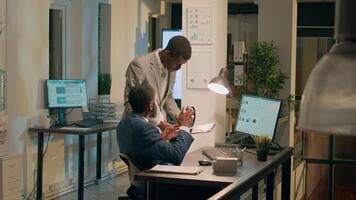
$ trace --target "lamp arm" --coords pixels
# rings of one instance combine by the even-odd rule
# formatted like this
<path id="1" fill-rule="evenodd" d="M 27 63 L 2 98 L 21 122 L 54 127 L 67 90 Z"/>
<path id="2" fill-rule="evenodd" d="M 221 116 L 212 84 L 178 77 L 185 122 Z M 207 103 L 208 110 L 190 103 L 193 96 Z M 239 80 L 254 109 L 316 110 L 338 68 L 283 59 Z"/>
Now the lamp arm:
<path id="1" fill-rule="evenodd" d="M 220 69 L 219 74 L 220 77 L 226 77 L 227 75 L 227 69 L 228 68 L 224 67 Z"/>

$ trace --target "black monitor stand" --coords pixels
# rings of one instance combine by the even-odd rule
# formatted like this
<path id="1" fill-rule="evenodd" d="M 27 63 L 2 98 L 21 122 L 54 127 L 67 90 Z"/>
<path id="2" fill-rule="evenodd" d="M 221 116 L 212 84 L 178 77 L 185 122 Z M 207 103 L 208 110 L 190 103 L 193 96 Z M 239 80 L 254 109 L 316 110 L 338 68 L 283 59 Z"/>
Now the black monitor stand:
<path id="1" fill-rule="evenodd" d="M 61 126 L 65 126 L 66 124 L 65 108 L 57 108 L 58 116 L 58 120 L 56 124 L 56 125 Z"/>
<path id="2" fill-rule="evenodd" d="M 248 138 L 241 139 L 239 145 L 240 143 L 241 148 L 245 148 L 246 147 L 248 149 L 255 149 L 256 147 L 256 146 L 252 138 L 250 137 L 246 137 Z M 274 155 L 282 150 L 282 148 L 278 143 L 272 142 L 270 146 L 268 151 L 268 155 Z"/>

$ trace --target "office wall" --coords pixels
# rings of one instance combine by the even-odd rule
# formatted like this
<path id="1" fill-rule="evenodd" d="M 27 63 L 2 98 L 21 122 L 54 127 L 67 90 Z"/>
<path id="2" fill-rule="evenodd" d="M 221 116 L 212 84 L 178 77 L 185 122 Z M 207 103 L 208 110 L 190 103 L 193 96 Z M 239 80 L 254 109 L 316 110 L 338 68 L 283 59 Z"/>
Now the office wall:
<path id="1" fill-rule="evenodd" d="M 9 139 L 9 152 L 14 153 L 21 153 L 28 158 L 23 160 L 23 174 L 24 182 L 33 182 L 29 176 L 33 174 L 33 170 L 26 169 L 34 169 L 34 162 L 27 163 L 27 160 L 34 160 L 35 152 L 31 151 L 32 142 L 36 142 L 27 136 L 27 128 L 34 125 L 46 123 L 45 117 L 46 113 L 43 109 L 42 87 L 40 81 L 48 77 L 48 15 L 49 5 L 46 0 L 25 1 L 15 0 L 13 1 L 8 1 L 7 6 L 8 13 L 7 17 L 8 21 L 8 26 L 7 49 L 6 47 L 8 69 L 7 86 L 8 131 Z"/>
<path id="2" fill-rule="evenodd" d="M 280 60 L 279 67 L 289 78 L 287 79 L 283 89 L 280 93 L 281 98 L 287 98 L 291 94 L 295 94 L 296 59 L 296 43 L 297 11 L 297 4 L 296 0 L 263 0 L 258 2 L 258 41 L 274 41 L 278 49 L 277 51 Z M 290 109 L 289 122 L 282 127 L 280 127 L 280 132 L 277 136 L 279 144 L 285 145 L 294 146 L 294 126 L 295 122 L 294 109 Z M 292 179 L 292 186 L 291 195 L 294 196 L 294 189 L 295 177 L 293 174 Z M 298 169 L 298 173 L 299 175 L 302 168 L 301 164 Z"/>
<path id="3" fill-rule="evenodd" d="M 197 114 L 196 124 L 212 122 L 216 123 L 215 129 L 211 133 L 194 135 L 195 140 L 190 150 L 193 150 L 205 145 L 214 145 L 215 142 L 224 142 L 225 138 L 226 100 L 225 96 L 215 94 L 206 88 L 207 89 L 192 89 L 187 87 L 187 65 L 182 68 L 183 85 L 182 90 L 182 105 L 192 105 L 196 106 Z M 212 44 L 206 45 L 192 45 L 192 57 L 196 56 L 195 52 L 200 51 L 212 51 L 212 69 L 216 73 L 212 76 L 216 76 L 221 68 L 226 66 L 226 56 L 227 34 L 227 0 L 212 0 L 208 1 L 204 0 L 183 0 L 182 17 L 183 15 L 182 25 L 183 35 L 187 35 L 187 7 L 211 7 L 213 15 L 212 16 Z M 188 67 L 194 67 L 193 65 Z M 209 65 L 204 67 L 210 67 Z"/>
<path id="4" fill-rule="evenodd" d="M 171 18 L 172 12 L 171 14 L 172 4 L 168 2 L 161 2 L 161 10 L 159 14 L 159 16 L 157 16 L 156 39 L 156 47 L 159 48 L 160 48 L 161 44 L 161 40 L 162 40 L 161 36 L 161 32 L 162 28 L 171 28 Z"/>
<path id="5" fill-rule="evenodd" d="M 112 34 L 111 69 L 113 78 L 112 83 L 111 95 L 112 101 L 118 104 L 121 110 L 123 109 L 123 98 L 125 82 L 125 73 L 129 62 L 137 56 L 144 54 L 148 52 L 148 36 L 149 32 L 148 21 L 150 13 L 160 13 L 160 5 L 159 1 L 151 0 L 121 0 L 119 1 L 112 1 Z"/>
<path id="6" fill-rule="evenodd" d="M 8 19 L 8 32 L 6 52 L 8 69 L 7 86 L 7 106 L 8 114 L 9 152 L 22 154 L 23 158 L 22 175 L 24 192 L 30 192 L 33 188 L 36 163 L 36 152 L 37 142 L 36 138 L 28 136 L 27 129 L 32 126 L 48 124 L 47 111 L 44 106 L 43 80 L 47 79 L 49 74 L 48 57 L 49 47 L 49 8 L 52 3 L 66 6 L 68 14 L 68 21 L 67 47 L 68 53 L 67 78 L 82 78 L 88 80 L 89 98 L 96 95 L 97 83 L 97 8 L 98 2 L 109 2 L 105 0 L 86 1 L 82 0 L 71 1 L 67 0 L 58 0 L 54 1 L 42 0 L 25 1 L 19 0 L 12 0 L 7 3 Z M 55 189 L 66 187 L 71 184 L 71 178 L 75 178 L 77 171 L 77 137 L 65 137 L 53 136 L 45 157 L 44 172 L 44 190 L 47 194 Z M 88 149 L 85 154 L 88 167 L 86 171 L 87 180 L 94 177 L 95 149 L 95 140 L 90 137 L 87 140 Z M 110 139 L 104 136 L 104 155 L 110 154 L 108 147 Z M 104 172 L 110 170 L 109 161 L 103 159 L 107 162 L 103 166 Z"/>

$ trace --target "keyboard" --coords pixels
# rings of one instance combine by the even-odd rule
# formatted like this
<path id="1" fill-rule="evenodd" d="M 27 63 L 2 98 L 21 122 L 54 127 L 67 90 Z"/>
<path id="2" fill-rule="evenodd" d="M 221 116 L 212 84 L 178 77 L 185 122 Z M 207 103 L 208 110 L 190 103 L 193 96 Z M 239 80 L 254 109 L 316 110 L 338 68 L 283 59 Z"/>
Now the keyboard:
<path id="1" fill-rule="evenodd" d="M 209 149 L 204 149 L 202 152 L 202 154 L 206 156 L 211 160 L 216 160 L 217 157 L 229 158 L 236 157 L 234 156 L 233 156 L 231 152 L 228 151 L 230 150 L 225 151 L 221 149 L 217 148 L 207 148 Z"/>

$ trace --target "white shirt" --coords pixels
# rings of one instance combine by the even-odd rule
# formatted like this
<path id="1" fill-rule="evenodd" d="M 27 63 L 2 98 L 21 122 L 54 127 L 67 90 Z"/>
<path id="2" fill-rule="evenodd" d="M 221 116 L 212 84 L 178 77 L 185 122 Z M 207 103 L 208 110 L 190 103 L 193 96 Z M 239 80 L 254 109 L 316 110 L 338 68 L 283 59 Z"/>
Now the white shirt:
<path id="1" fill-rule="evenodd" d="M 161 70 L 161 78 L 160 91 L 161 91 L 159 95 L 159 101 L 157 102 L 161 102 L 163 99 L 166 89 L 168 85 L 168 71 L 164 66 L 161 61 L 160 57 L 159 56 L 159 52 L 163 51 L 163 49 L 158 49 L 155 51 L 155 55 L 158 61 L 158 64 Z M 158 117 L 159 121 L 164 121 L 165 117 L 164 117 L 162 112 L 158 112 Z M 161 107 L 164 105 L 158 105 L 160 110 L 164 109 Z"/>

